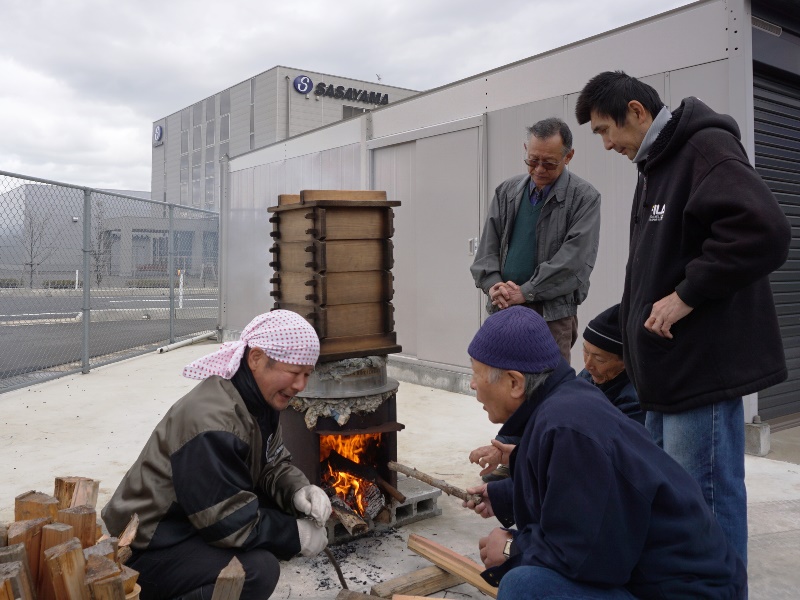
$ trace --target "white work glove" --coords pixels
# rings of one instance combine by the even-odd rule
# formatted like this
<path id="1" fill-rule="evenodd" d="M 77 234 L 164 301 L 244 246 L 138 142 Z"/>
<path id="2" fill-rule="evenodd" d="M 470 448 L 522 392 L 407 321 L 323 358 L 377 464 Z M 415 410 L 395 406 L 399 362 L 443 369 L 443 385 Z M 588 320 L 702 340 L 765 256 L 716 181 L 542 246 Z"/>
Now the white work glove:
<path id="1" fill-rule="evenodd" d="M 311 517 L 319 527 L 324 527 L 331 513 L 331 507 L 330 500 L 326 493 L 319 487 L 314 485 L 307 485 L 295 492 L 293 499 L 293 504 L 297 511 Z"/>
<path id="2" fill-rule="evenodd" d="M 297 524 L 299 537 L 301 548 L 300 554 L 305 557 L 317 556 L 327 545 L 327 530 L 323 527 L 319 527 L 312 521 L 305 519 L 297 519 Z"/>

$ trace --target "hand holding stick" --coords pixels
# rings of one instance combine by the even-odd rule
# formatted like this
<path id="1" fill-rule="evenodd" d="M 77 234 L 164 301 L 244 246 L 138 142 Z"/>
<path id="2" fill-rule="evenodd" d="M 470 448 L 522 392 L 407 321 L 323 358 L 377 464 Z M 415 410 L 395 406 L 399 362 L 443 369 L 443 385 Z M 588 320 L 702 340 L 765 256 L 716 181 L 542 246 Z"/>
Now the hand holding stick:
<path id="1" fill-rule="evenodd" d="M 472 501 L 476 505 L 480 504 L 483 500 L 480 495 L 470 494 L 464 490 L 451 485 L 442 480 L 434 478 L 413 468 L 402 465 L 390 460 L 387 467 L 393 471 L 400 473 L 428 484 L 441 490 L 447 494 L 458 498 L 466 502 Z"/>

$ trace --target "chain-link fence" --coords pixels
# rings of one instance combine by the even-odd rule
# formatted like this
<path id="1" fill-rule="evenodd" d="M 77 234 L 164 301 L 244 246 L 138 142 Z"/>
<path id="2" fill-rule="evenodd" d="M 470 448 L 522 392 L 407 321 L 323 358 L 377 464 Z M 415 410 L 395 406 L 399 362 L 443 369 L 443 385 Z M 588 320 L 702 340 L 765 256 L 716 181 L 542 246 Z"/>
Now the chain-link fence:
<path id="1" fill-rule="evenodd" d="M 0 393 L 68 373 L 82 371 L 217 329 L 218 316 L 218 244 L 219 222 L 218 213 L 158 202 L 114 192 L 61 184 L 0 171 Z"/>

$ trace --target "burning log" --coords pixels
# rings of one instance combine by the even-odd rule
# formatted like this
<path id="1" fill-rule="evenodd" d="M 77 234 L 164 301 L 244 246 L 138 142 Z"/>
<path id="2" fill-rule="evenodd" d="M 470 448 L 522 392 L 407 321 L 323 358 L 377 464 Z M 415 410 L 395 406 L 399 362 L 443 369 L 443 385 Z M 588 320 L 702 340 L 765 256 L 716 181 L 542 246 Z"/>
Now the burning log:
<path id="1" fill-rule="evenodd" d="M 460 488 L 453 486 L 442 480 L 434 478 L 413 468 L 397 463 L 393 461 L 389 461 L 388 466 L 390 470 L 398 472 L 428 484 L 441 490 L 447 494 L 458 498 L 466 502 L 472 501 L 475 505 L 480 504 L 483 500 L 481 496 L 477 494 L 471 494 Z"/>
<path id="2" fill-rule="evenodd" d="M 334 495 L 331 499 L 331 505 L 332 511 L 343 525 L 350 535 L 360 535 L 368 530 L 368 524 L 348 506 L 342 499 Z"/>
<path id="3" fill-rule="evenodd" d="M 374 483 L 390 496 L 402 504 L 406 502 L 406 498 L 400 491 L 380 477 L 376 470 L 368 465 L 357 463 L 349 459 L 342 456 L 333 449 L 327 458 L 328 462 L 335 471 L 343 471 L 361 479 Z"/>

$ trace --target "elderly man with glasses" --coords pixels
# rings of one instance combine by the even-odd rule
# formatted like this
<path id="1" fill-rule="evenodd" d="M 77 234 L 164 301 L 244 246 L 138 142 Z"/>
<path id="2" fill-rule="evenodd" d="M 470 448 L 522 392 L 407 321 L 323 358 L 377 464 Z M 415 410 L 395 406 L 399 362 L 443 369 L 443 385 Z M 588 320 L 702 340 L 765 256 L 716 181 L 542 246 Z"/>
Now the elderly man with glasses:
<path id="1" fill-rule="evenodd" d="M 571 131 L 565 122 L 557 118 L 547 118 L 527 128 L 524 162 L 529 173 L 510 178 L 499 185 L 496 189 L 471 271 L 475 282 L 488 296 L 487 309 L 490 314 L 513 305 L 524 305 L 536 311 L 544 318 L 565 360 L 570 361 L 570 350 L 578 336 L 577 307 L 587 296 L 590 276 L 598 250 L 600 223 L 600 194 L 592 185 L 565 169 L 574 155 Z"/>

